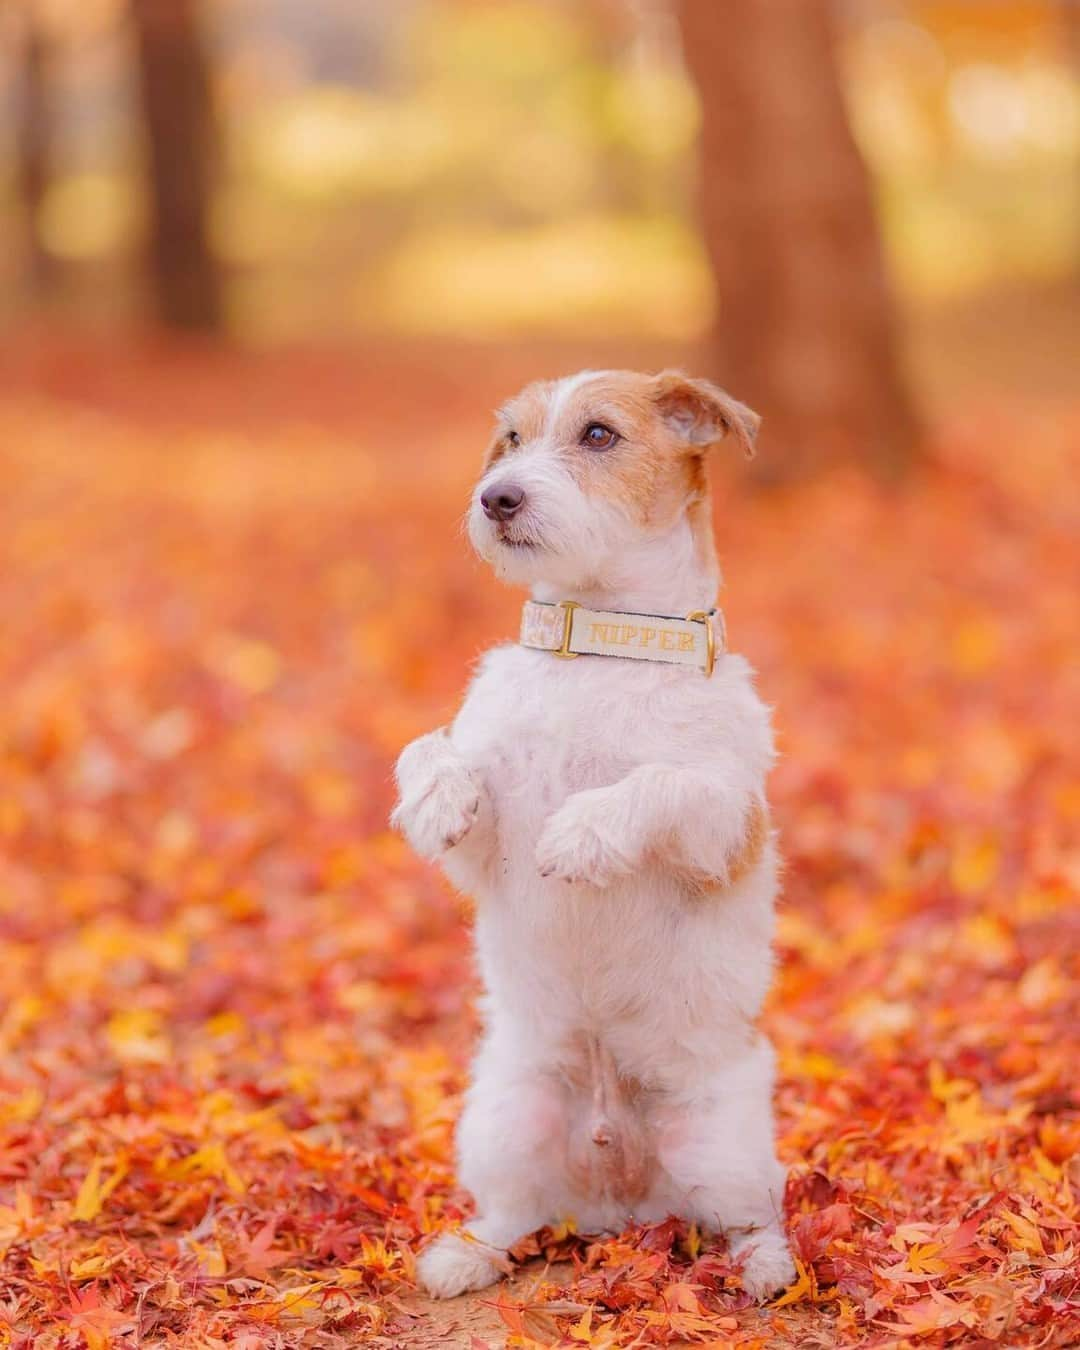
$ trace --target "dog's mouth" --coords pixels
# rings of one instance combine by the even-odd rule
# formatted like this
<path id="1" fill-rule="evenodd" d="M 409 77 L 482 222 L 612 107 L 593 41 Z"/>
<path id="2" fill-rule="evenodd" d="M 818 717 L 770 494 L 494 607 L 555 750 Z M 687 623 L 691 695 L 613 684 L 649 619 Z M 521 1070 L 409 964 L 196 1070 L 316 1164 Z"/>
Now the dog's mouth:
<path id="1" fill-rule="evenodd" d="M 496 531 L 497 542 L 502 546 L 513 549 L 533 549 L 539 547 L 539 541 L 532 538 L 511 533 L 506 527 L 499 527 Z"/>

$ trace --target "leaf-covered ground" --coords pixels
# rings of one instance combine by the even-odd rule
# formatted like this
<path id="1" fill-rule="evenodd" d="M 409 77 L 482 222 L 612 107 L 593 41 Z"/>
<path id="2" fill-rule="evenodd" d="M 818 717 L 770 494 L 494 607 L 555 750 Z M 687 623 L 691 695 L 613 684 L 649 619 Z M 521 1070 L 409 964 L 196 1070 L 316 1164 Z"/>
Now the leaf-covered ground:
<path id="1" fill-rule="evenodd" d="M 161 385 L 162 420 L 12 391 L 0 407 L 0 1347 L 382 1347 L 539 1342 L 605 1346 L 1069 1345 L 1080 1337 L 1077 1080 L 1080 683 L 1077 641 L 1080 421 L 981 409 L 937 430 L 931 467 L 900 494 L 843 476 L 767 498 L 722 480 L 717 507 L 732 644 L 749 655 L 777 712 L 783 756 L 771 787 L 788 861 L 776 991 L 766 1018 L 782 1062 L 777 1112 L 799 1282 L 769 1309 L 748 1308 L 722 1247 L 674 1223 L 596 1243 L 555 1234 L 532 1245 L 573 1265 L 531 1262 L 511 1287 L 435 1311 L 413 1291 L 413 1254 L 427 1233 L 462 1216 L 449 1145 L 474 1023 L 464 906 L 385 829 L 391 758 L 407 738 L 447 717 L 479 649 L 513 631 L 516 605 L 468 556 L 457 523 L 492 393 L 458 400 L 471 416 L 355 417 L 357 433 L 280 422 L 255 434 L 240 416 L 210 431 L 179 380 Z"/>

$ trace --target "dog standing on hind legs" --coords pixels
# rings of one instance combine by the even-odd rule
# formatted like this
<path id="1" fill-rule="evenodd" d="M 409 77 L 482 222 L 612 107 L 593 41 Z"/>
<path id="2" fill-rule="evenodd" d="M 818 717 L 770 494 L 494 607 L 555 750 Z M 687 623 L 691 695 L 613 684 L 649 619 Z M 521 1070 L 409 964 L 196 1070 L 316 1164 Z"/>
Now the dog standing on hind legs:
<path id="1" fill-rule="evenodd" d="M 468 1231 L 439 1236 L 418 1258 L 419 1279 L 432 1294 L 447 1297 L 491 1284 L 503 1274 L 507 1248 L 539 1227 L 572 1218 L 581 1232 L 609 1231 L 675 1214 L 728 1235 L 749 1292 L 764 1299 L 795 1276 L 783 1226 L 784 1173 L 775 1156 L 772 1119 L 773 1051 L 754 1023 L 770 981 L 777 861 L 763 789 L 773 753 L 769 720 L 744 659 L 725 650 L 705 458 L 726 437 L 751 454 L 758 416 L 711 384 L 677 373 L 590 372 L 529 386 L 501 410 L 468 516 L 471 542 L 505 582 L 529 587 L 520 641 L 486 653 L 454 723 L 409 744 L 396 765 L 399 799 L 392 818 L 419 854 L 439 861 L 454 884 L 474 897 L 484 1029 L 457 1134 L 458 1176 L 477 1203 Z"/>

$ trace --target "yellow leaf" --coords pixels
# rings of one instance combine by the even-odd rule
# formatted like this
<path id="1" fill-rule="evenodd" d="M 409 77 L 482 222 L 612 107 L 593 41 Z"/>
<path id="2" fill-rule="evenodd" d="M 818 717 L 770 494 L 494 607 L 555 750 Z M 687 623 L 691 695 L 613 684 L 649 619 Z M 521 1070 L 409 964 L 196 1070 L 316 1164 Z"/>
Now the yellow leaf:
<path id="1" fill-rule="evenodd" d="M 962 845 L 953 856 L 950 869 L 952 884 L 962 894 L 972 894 L 985 889 L 997 874 L 999 863 L 999 851 L 994 840 L 986 839 L 974 844 Z"/>
<path id="2" fill-rule="evenodd" d="M 842 1066 L 829 1056 L 821 1052 L 815 1051 L 799 1052 L 795 1050 L 790 1050 L 781 1054 L 782 1071 L 785 1076 L 796 1078 L 808 1078 L 821 1082 L 835 1081 L 845 1077 L 846 1072 Z"/>
<path id="3" fill-rule="evenodd" d="M 205 1027 L 208 1034 L 214 1038 L 241 1035 L 246 1034 L 247 1026 L 244 1020 L 237 1012 L 229 1010 L 216 1014 L 207 1020 Z"/>
<path id="4" fill-rule="evenodd" d="M 771 1305 L 774 1309 L 800 1302 L 807 1298 L 812 1301 L 816 1294 L 816 1280 L 811 1269 L 803 1264 L 799 1257 L 794 1257 L 798 1273 L 798 1278 L 786 1291 L 780 1298 L 775 1300 Z"/>
<path id="5" fill-rule="evenodd" d="M 593 1312 L 593 1308 L 590 1304 L 586 1309 L 578 1321 L 569 1330 L 568 1334 L 573 1339 L 588 1342 L 591 1338 L 591 1332 Z"/>
<path id="6" fill-rule="evenodd" d="M 938 1255 L 942 1249 L 941 1243 L 936 1242 L 917 1244 L 911 1247 L 907 1254 L 907 1264 L 909 1269 L 916 1274 L 922 1274 L 935 1275 L 943 1273 L 947 1268 L 946 1264 Z"/>
<path id="7" fill-rule="evenodd" d="M 1032 1148 L 1032 1159 L 1039 1174 L 1046 1180 L 1053 1183 L 1060 1181 L 1062 1174 L 1062 1169 L 1051 1161 L 1042 1150 L 1037 1147 Z"/>
<path id="8" fill-rule="evenodd" d="M 1034 1223 L 1018 1214 L 1003 1209 L 999 1211 L 1001 1218 L 1005 1220 L 1013 1230 L 1019 1241 L 1011 1244 L 1014 1248 L 1018 1247 L 1030 1254 L 1040 1256 L 1045 1254 L 1045 1250 L 1040 1232 Z"/>
<path id="9" fill-rule="evenodd" d="M 73 1216 L 76 1220 L 87 1221 L 93 1220 L 101 1210 L 100 1191 L 100 1176 L 102 1168 L 101 1158 L 95 1158 L 79 1189 L 76 1199 Z"/>
<path id="10" fill-rule="evenodd" d="M 98 1216 L 108 1198 L 126 1176 L 130 1165 L 123 1155 L 118 1161 L 113 1173 L 107 1182 L 101 1184 L 102 1161 L 100 1157 L 95 1158 L 78 1191 L 73 1212 L 73 1219 L 90 1222 Z"/>
<path id="11" fill-rule="evenodd" d="M 969 1080 L 948 1078 L 942 1065 L 936 1060 L 930 1063 L 928 1076 L 931 1095 L 939 1102 L 946 1102 L 952 1098 L 966 1095 L 976 1086 Z"/>
<path id="12" fill-rule="evenodd" d="M 364 1282 L 366 1277 L 364 1271 L 347 1268 L 341 1268 L 327 1275 L 327 1280 L 345 1288 Z"/>
<path id="13" fill-rule="evenodd" d="M 219 1243 L 203 1244 L 190 1239 L 190 1245 L 197 1258 L 200 1271 L 204 1276 L 220 1278 L 226 1274 L 227 1264 Z"/>
<path id="14" fill-rule="evenodd" d="M 171 1054 L 171 1048 L 160 1014 L 151 1010 L 134 1008 L 120 1011 L 113 1014 L 106 1027 L 106 1035 L 111 1048 L 118 1058 L 128 1062 L 158 1064 L 167 1063 Z"/>
<path id="15" fill-rule="evenodd" d="M 100 1254 L 91 1255 L 84 1259 L 73 1259 L 67 1271 L 73 1279 L 81 1281 L 99 1279 L 106 1274 L 123 1259 L 123 1253 L 118 1253 L 111 1256 Z"/>
<path id="16" fill-rule="evenodd" d="M 200 1151 L 207 1155 L 206 1170 L 211 1171 L 225 1181 L 229 1190 L 236 1194 L 242 1194 L 246 1188 L 244 1182 L 229 1161 L 223 1144 L 219 1142 Z"/>
<path id="17" fill-rule="evenodd" d="M 1005 964 L 1012 960 L 1016 952 L 1016 945 L 1011 932 L 1002 919 L 994 914 L 981 913 L 970 917 L 961 926 L 958 933 L 959 948 L 965 955 L 969 955 L 981 965 L 990 968 Z"/>
<path id="18" fill-rule="evenodd" d="M 25 1123 L 34 1119 L 38 1114 L 44 1102 L 44 1095 L 40 1088 L 31 1085 L 17 1096 L 0 1105 L 0 1123 Z"/>

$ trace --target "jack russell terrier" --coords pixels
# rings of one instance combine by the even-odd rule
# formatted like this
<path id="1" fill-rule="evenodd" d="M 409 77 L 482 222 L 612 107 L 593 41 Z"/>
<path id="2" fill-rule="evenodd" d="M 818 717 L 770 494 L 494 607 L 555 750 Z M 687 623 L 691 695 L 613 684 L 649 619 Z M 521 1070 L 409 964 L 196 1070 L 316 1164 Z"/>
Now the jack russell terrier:
<path id="1" fill-rule="evenodd" d="M 726 651 L 722 618 L 713 605 L 719 582 L 705 464 L 706 451 L 727 436 L 751 454 L 759 417 L 710 383 L 677 373 L 590 372 L 529 386 L 502 409 L 467 516 L 471 542 L 503 581 L 529 587 L 519 642 L 486 653 L 454 722 L 409 744 L 396 765 L 399 800 L 391 819 L 422 857 L 439 860 L 454 885 L 474 896 L 484 1029 L 457 1133 L 458 1172 L 478 1211 L 466 1231 L 441 1234 L 418 1258 L 418 1278 L 432 1295 L 447 1297 L 489 1285 L 508 1269 L 506 1249 L 541 1226 L 571 1219 L 580 1232 L 614 1231 L 674 1214 L 727 1235 L 748 1292 L 764 1299 L 795 1277 L 783 1224 L 784 1173 L 775 1155 L 772 1114 L 773 1050 L 755 1023 L 770 981 L 778 861 L 763 786 L 774 755 L 768 712 L 756 694 L 747 661 Z"/>

